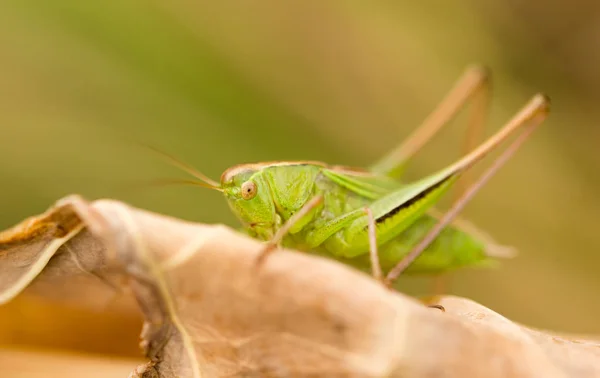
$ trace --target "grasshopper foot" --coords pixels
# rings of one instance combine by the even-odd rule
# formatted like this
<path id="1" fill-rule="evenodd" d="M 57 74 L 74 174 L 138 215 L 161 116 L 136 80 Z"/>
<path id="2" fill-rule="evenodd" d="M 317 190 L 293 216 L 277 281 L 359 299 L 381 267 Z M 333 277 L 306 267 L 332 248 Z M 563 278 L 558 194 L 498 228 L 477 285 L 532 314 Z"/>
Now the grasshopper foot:
<path id="1" fill-rule="evenodd" d="M 382 277 L 373 276 L 373 278 L 380 282 L 385 288 L 391 290 L 395 290 L 392 282 Z"/>
<path id="2" fill-rule="evenodd" d="M 442 311 L 442 312 L 446 312 L 445 308 L 444 307 L 444 306 L 437 304 L 433 304 L 435 305 L 429 305 L 426 307 L 438 309 Z"/>
<path id="3" fill-rule="evenodd" d="M 279 248 L 278 244 L 277 243 L 267 242 L 264 247 L 260 251 L 255 263 L 255 266 L 257 269 L 260 268 L 269 255 Z"/>

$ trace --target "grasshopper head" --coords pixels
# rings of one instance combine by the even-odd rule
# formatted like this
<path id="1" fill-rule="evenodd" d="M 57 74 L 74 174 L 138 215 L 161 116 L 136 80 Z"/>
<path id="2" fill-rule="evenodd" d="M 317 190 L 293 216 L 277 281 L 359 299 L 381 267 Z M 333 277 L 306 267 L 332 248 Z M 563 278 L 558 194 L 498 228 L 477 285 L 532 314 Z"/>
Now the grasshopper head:
<path id="1" fill-rule="evenodd" d="M 269 187 L 260 169 L 255 169 L 244 166 L 230 168 L 221 175 L 221 183 L 220 188 L 224 194 L 232 211 L 250 232 L 254 236 L 264 240 L 270 239 L 273 235 L 275 226 L 278 218 L 275 207 L 274 201 Z"/>

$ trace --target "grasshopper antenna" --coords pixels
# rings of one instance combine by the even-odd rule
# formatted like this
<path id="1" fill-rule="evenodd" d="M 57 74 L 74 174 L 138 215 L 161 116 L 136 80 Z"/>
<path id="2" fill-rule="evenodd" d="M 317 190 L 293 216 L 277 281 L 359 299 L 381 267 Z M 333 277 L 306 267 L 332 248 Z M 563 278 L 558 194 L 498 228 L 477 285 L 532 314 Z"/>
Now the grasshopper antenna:
<path id="1" fill-rule="evenodd" d="M 142 189 L 147 189 L 149 188 L 160 187 L 182 185 L 188 185 L 216 190 L 221 192 L 224 190 L 218 187 L 214 187 L 202 181 L 197 180 L 185 179 L 150 179 L 152 180 L 147 180 L 131 182 L 125 185 L 121 185 L 117 188 L 122 192 L 129 193 L 138 193 Z"/>
<path id="2" fill-rule="evenodd" d="M 208 188 L 212 189 L 216 189 L 220 188 L 220 183 L 216 182 L 194 168 L 175 157 L 157 148 L 148 145 L 142 144 L 142 146 L 159 155 L 168 161 L 172 165 L 184 171 L 207 185 L 199 185 Z M 181 184 L 191 184 L 198 185 L 198 182 L 194 181 L 186 181 L 184 180 L 178 183 Z"/>
<path id="3" fill-rule="evenodd" d="M 221 188 L 210 185 L 202 181 L 182 179 L 154 179 L 144 183 L 149 186 L 159 186 L 182 185 L 188 185 L 206 188 L 219 191 L 223 191 Z"/>

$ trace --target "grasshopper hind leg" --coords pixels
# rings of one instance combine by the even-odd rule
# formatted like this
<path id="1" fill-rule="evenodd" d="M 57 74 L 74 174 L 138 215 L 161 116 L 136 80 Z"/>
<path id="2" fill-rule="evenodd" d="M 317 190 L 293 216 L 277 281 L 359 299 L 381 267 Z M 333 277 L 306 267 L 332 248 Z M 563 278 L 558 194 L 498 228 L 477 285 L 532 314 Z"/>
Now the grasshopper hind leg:
<path id="1" fill-rule="evenodd" d="M 482 138 L 489 107 L 489 103 L 491 95 L 491 75 L 488 68 L 480 65 L 470 65 L 456 82 L 453 87 L 435 109 L 430 113 L 419 127 L 397 148 L 378 162 L 372 167 L 373 171 L 396 177 L 400 174 L 408 161 L 426 144 L 447 125 L 462 108 L 471 103 L 466 135 L 461 151 L 464 155 L 473 150 Z M 446 291 L 449 285 L 448 276 L 440 275 L 434 279 L 434 285 L 433 292 L 438 294 Z M 457 184 L 457 198 L 469 187 L 469 177 L 462 177 Z"/>
<path id="2" fill-rule="evenodd" d="M 371 166 L 371 171 L 397 178 L 402 172 L 405 165 L 456 116 L 459 111 L 471 102 L 471 111 L 466 139 L 464 143 L 466 148 L 474 147 L 481 136 L 485 122 L 491 90 L 490 81 L 491 75 L 485 66 L 473 65 L 468 67 L 452 88 L 437 106 L 413 132 L 395 149 Z"/>
<path id="3" fill-rule="evenodd" d="M 513 132 L 522 129 L 517 138 L 495 159 L 490 167 L 485 171 L 451 207 L 415 248 L 398 263 L 387 275 L 385 281 L 390 284 L 398 278 L 427 247 L 431 244 L 447 225 L 451 223 L 473 197 L 515 153 L 531 134 L 544 120 L 549 112 L 550 102 L 546 95 L 538 94 L 500 130 L 474 151 L 453 165 L 452 169 L 464 170 L 473 165 L 475 161 L 484 156 L 506 139 Z"/>
<path id="4" fill-rule="evenodd" d="M 491 95 L 491 75 L 486 69 L 480 68 L 473 69 L 478 76 L 480 84 L 477 89 L 473 94 L 466 135 L 461 150 L 461 155 L 466 155 L 476 148 L 483 138 L 483 132 L 485 128 L 486 120 L 489 110 L 489 103 Z M 447 274 L 440 274 L 433 278 L 433 286 L 432 291 L 434 295 L 439 295 L 449 292 L 451 281 L 451 277 Z M 454 199 L 456 202 L 468 189 L 471 182 L 471 172 L 466 171 L 463 175 L 457 182 Z"/>

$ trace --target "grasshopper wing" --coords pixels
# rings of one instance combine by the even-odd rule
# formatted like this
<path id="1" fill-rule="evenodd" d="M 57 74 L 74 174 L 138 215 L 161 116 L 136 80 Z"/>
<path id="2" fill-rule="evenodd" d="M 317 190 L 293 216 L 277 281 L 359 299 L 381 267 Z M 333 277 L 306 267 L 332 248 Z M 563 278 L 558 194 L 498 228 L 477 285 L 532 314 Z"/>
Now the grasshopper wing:
<path id="1" fill-rule="evenodd" d="M 322 173 L 335 183 L 365 198 L 372 200 L 376 200 L 393 191 L 399 189 L 402 185 L 400 182 L 390 177 L 371 173 L 343 168 L 334 168 L 323 169 Z"/>
<path id="2" fill-rule="evenodd" d="M 451 185 L 455 177 L 447 171 L 441 174 L 431 176 L 417 183 L 404 184 L 388 176 L 344 168 L 340 169 L 324 169 L 323 174 L 337 184 L 358 195 L 365 198 L 364 205 L 369 204 L 374 212 L 381 214 L 378 232 L 383 234 L 382 242 L 390 241 L 389 248 L 383 248 L 382 265 L 390 265 L 410 250 L 429 230 L 437 221 L 441 213 L 433 206 L 438 199 Z M 445 267 L 449 269 L 463 265 L 477 265 L 482 262 L 490 262 L 497 258 L 513 257 L 515 253 L 514 249 L 499 244 L 464 219 L 456 218 L 427 250 L 411 271 L 421 273 L 437 273 Z M 366 229 L 361 221 L 354 223 L 355 241 L 358 249 L 350 254 L 358 253 L 359 249 L 366 249 Z M 395 228 L 405 229 L 399 233 L 391 230 Z M 394 203 L 403 205 L 393 207 Z M 358 248 L 358 244 L 365 244 Z M 404 215 L 397 213 L 402 211 Z"/>

